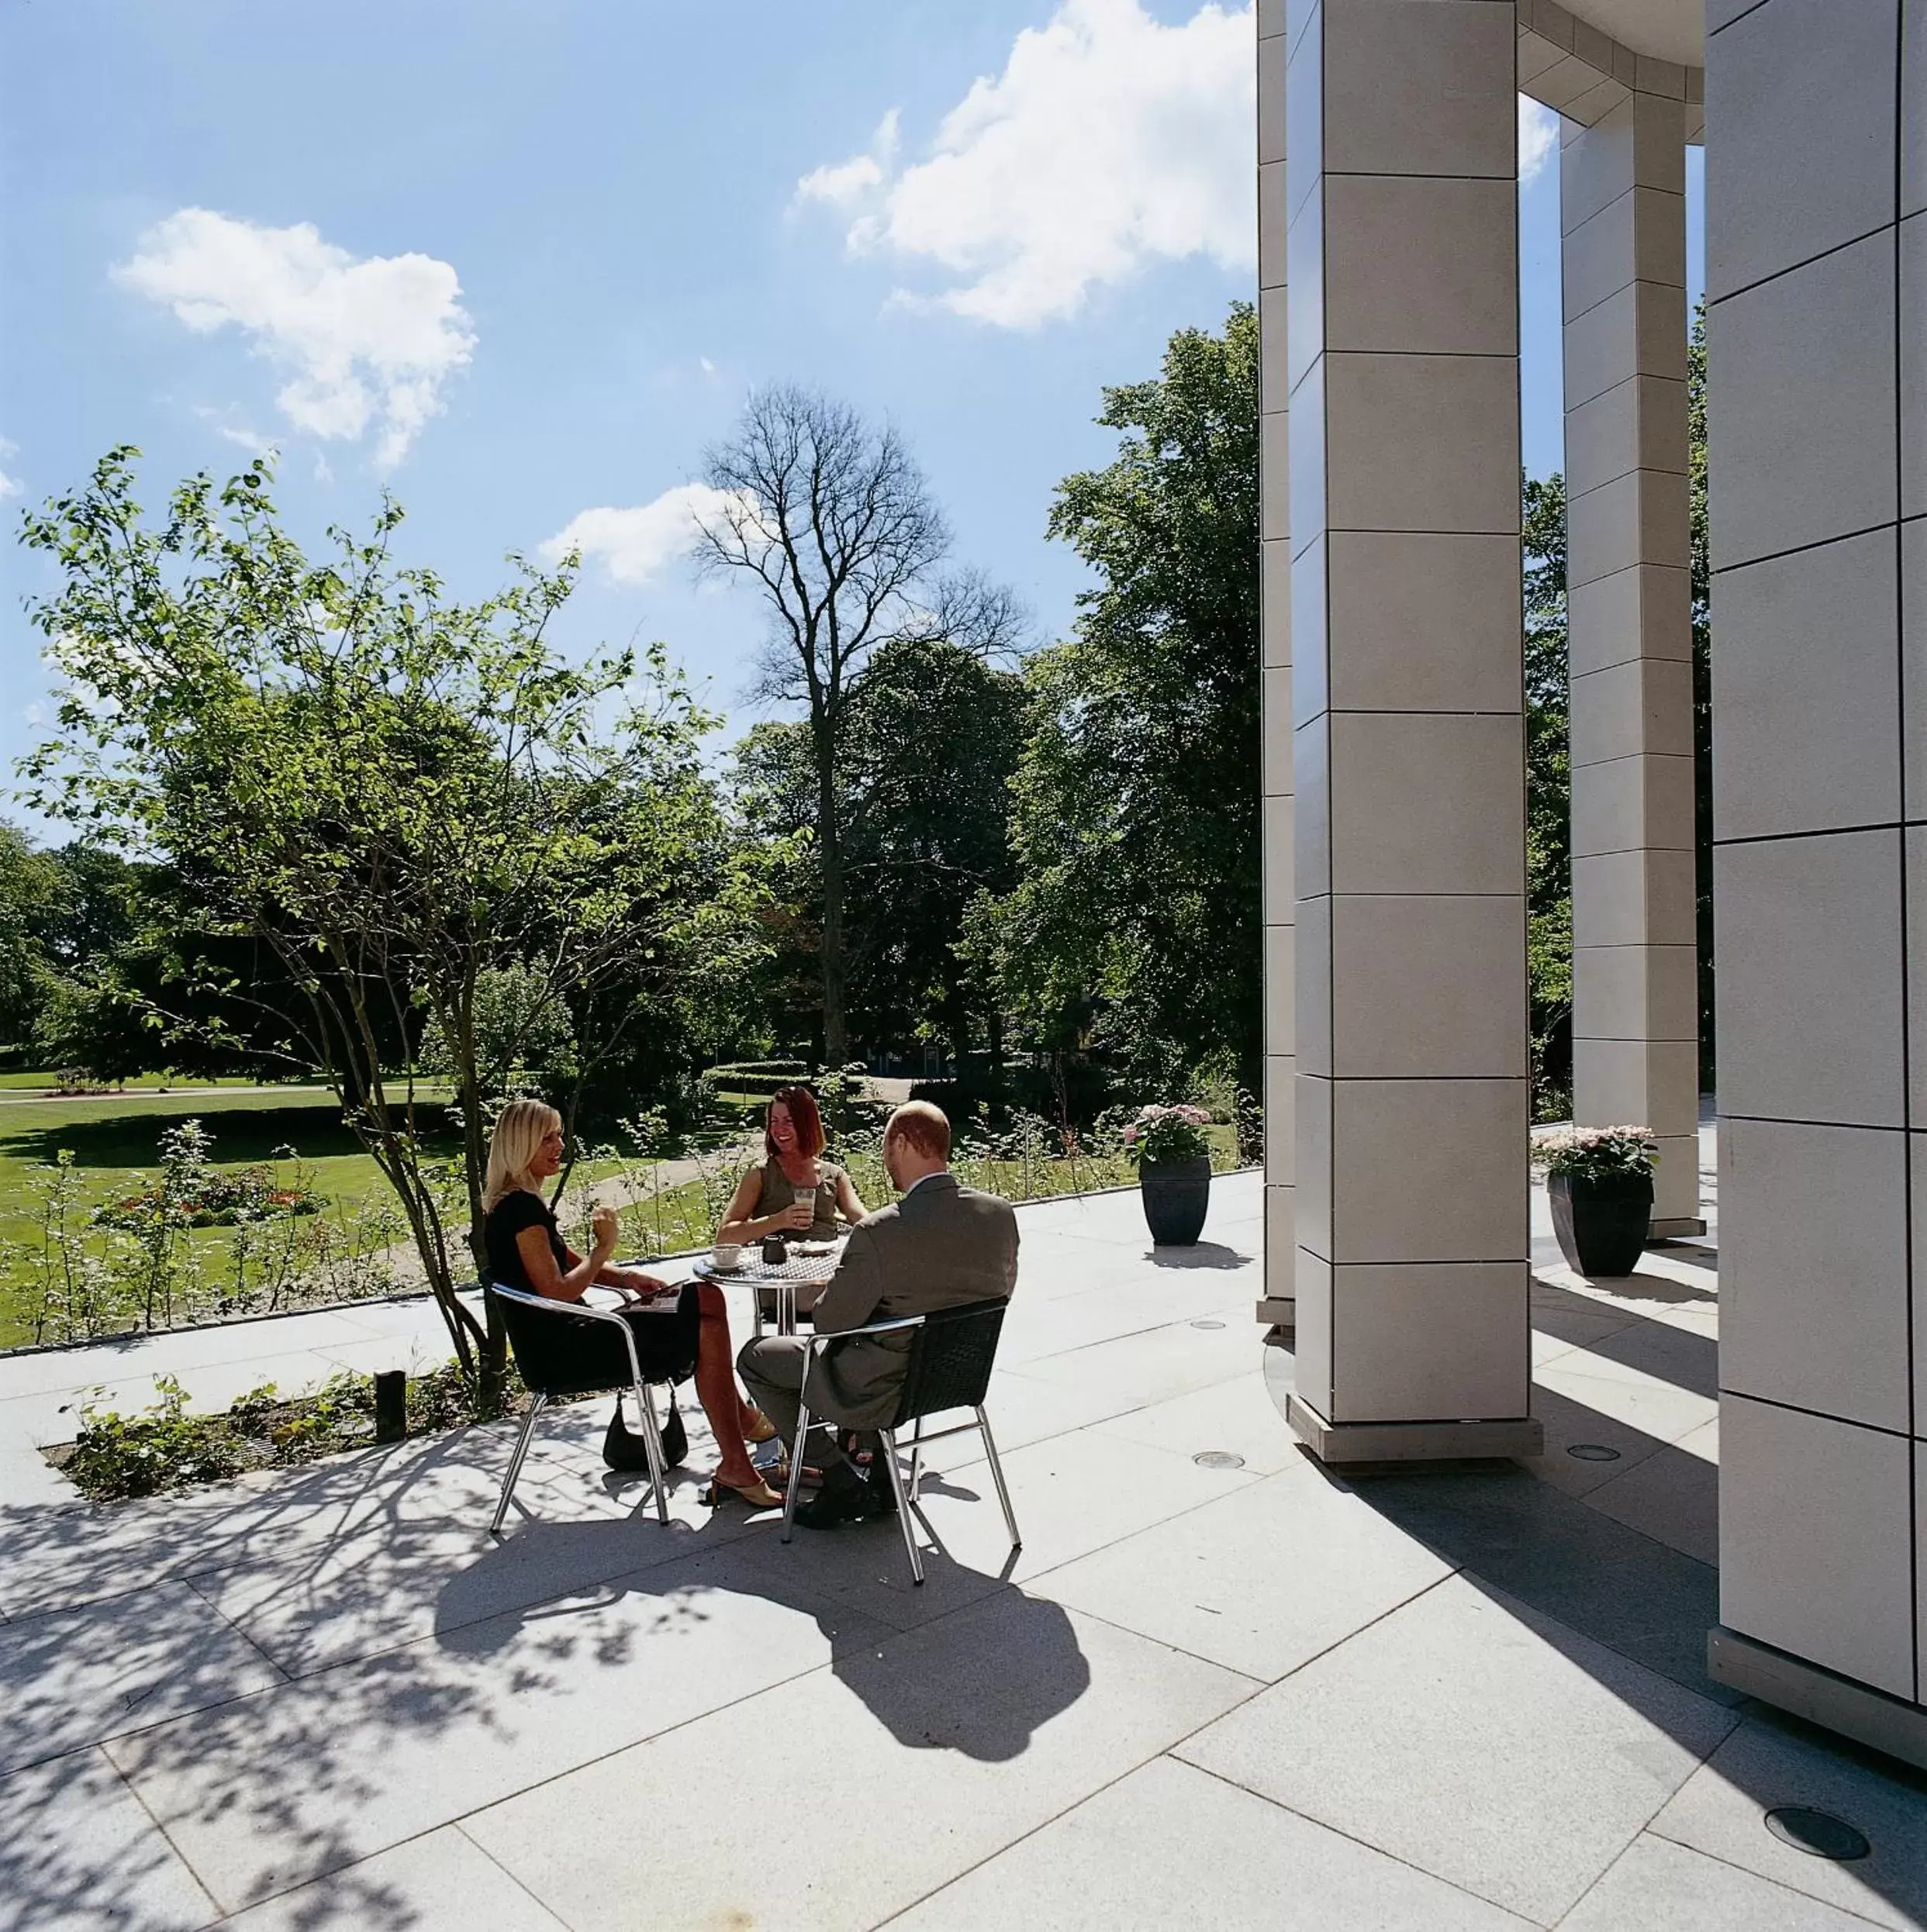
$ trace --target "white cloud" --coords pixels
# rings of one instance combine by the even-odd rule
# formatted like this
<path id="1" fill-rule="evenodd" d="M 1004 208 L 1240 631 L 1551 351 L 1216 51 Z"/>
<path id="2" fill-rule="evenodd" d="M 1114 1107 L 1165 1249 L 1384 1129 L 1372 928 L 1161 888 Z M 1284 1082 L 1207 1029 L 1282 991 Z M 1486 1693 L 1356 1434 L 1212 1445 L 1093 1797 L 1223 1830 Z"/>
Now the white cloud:
<path id="1" fill-rule="evenodd" d="M 803 178 L 797 197 L 831 205 L 846 217 L 848 250 L 934 266 L 951 278 L 934 296 L 900 292 L 897 299 L 1008 327 L 1028 327 L 1075 314 L 1093 289 L 1124 281 L 1152 263 L 1202 254 L 1235 271 L 1255 266 L 1254 67 L 1251 9 L 1207 3 L 1182 25 L 1162 25 L 1136 0 L 1063 0 L 1046 25 L 1018 33 L 1000 76 L 979 78 L 942 122 L 927 158 L 898 171 L 893 114 L 867 152 Z"/>
<path id="2" fill-rule="evenodd" d="M 842 211 L 853 210 L 869 198 L 872 191 L 882 188 L 894 170 L 900 142 L 900 111 L 893 108 L 886 113 L 872 138 L 869 150 L 842 163 L 821 166 L 799 180 L 796 192 L 799 202 L 820 201 Z"/>
<path id="3" fill-rule="evenodd" d="M 1521 183 L 1529 182 L 1539 175 L 1557 151 L 1560 118 L 1555 111 L 1522 93 L 1518 98 L 1518 170 Z"/>
<path id="4" fill-rule="evenodd" d="M 143 235 L 133 258 L 114 269 L 117 280 L 166 306 L 190 329 L 205 334 L 233 323 L 249 338 L 254 350 L 290 373 L 276 400 L 293 426 L 317 438 L 357 440 L 374 430 L 376 464 L 385 468 L 399 462 L 428 418 L 440 410 L 442 384 L 470 360 L 476 340 L 452 264 L 420 254 L 358 258 L 323 239 L 312 223 L 274 229 L 196 207 L 179 210 Z"/>
<path id="5" fill-rule="evenodd" d="M 581 511 L 563 530 L 540 546 L 539 554 L 554 564 L 572 550 L 579 550 L 585 561 L 601 561 L 613 581 L 639 585 L 694 547 L 700 522 L 719 518 L 732 500 L 730 493 L 698 482 L 673 486 L 647 504 L 630 507 L 597 507 Z"/>
<path id="6" fill-rule="evenodd" d="M 25 486 L 22 483 L 3 471 L 0 471 L 0 500 L 4 500 L 22 493 Z M 0 436 L 0 459 L 10 459 L 17 454 L 18 446 L 9 439 Z"/>

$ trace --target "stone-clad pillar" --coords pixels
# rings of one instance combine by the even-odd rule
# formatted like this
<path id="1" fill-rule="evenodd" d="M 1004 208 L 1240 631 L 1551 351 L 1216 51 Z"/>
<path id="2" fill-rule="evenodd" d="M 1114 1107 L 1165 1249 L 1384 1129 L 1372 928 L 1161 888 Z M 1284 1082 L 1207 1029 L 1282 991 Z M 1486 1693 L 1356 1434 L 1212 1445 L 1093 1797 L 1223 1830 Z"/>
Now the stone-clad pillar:
<path id="1" fill-rule="evenodd" d="M 1708 1668 L 1717 1680 L 1927 1766 L 1927 6 L 1920 0 L 1721 0 L 1708 9 L 1707 226 L 1716 923 L 1720 1061 L 1720 1593 Z"/>
<path id="2" fill-rule="evenodd" d="M 1635 90 L 1593 126 L 1564 122 L 1561 163 L 1570 684 L 1574 1112 L 1578 1124 L 1646 1123 L 1660 1142 L 1653 1220 L 1656 1234 L 1699 1233 L 1698 1066 L 1694 795 L 1686 371 L 1684 147 L 1682 99 Z"/>
<path id="3" fill-rule="evenodd" d="M 1507 0 L 1291 0 L 1286 20 L 1293 659 L 1297 809 L 1297 1352 L 1291 1420 L 1317 1454 L 1330 1461 L 1534 1453 L 1540 1432 L 1528 1416 L 1527 1061 L 1521 617 L 1514 9 Z"/>
<path id="4" fill-rule="evenodd" d="M 1294 1319 L 1293 948 L 1293 811 L 1286 307 L 1286 230 L 1284 219 L 1286 38 L 1285 0 L 1262 0 L 1257 11 L 1259 315 L 1261 336 L 1261 481 L 1262 781 L 1266 1154 L 1264 1278 L 1256 1313 L 1260 1322 L 1290 1326 Z"/>

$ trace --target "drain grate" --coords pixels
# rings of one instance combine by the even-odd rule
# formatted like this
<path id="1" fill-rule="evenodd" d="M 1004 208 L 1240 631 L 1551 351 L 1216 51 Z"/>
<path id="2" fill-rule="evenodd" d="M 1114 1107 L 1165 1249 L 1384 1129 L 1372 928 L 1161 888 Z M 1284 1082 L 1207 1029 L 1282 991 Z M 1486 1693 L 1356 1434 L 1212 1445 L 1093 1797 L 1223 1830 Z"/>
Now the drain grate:
<path id="1" fill-rule="evenodd" d="M 1834 1815 L 1809 1807 L 1788 1805 L 1767 1811 L 1763 1816 L 1767 1830 L 1776 1837 L 1800 1851 L 1825 1859 L 1850 1862 L 1868 1856 L 1871 1849 L 1870 1841 L 1857 1829 Z"/>
<path id="2" fill-rule="evenodd" d="M 1200 1319 L 1192 1322 L 1190 1325 L 1195 1329 L 1205 1330 L 1221 1330 L 1226 1326 L 1223 1320 L 1214 1319 Z"/>
<path id="3" fill-rule="evenodd" d="M 1583 1461 L 1604 1462 L 1621 1459 L 1621 1452 L 1610 1447 L 1601 1444 L 1583 1443 L 1569 1445 L 1566 1452 L 1570 1456 Z"/>
<path id="4" fill-rule="evenodd" d="M 1245 1466 L 1245 1458 L 1233 1452 L 1211 1450 L 1196 1453 L 1192 1458 L 1195 1465 L 1205 1468 L 1217 1469 L 1235 1469 Z"/>

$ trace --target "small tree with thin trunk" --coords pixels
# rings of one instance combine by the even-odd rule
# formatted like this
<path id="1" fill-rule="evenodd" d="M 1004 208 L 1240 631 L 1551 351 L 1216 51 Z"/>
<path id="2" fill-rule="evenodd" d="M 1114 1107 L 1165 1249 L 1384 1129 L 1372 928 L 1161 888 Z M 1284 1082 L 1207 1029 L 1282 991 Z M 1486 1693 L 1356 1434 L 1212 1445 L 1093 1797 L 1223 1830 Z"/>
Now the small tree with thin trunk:
<path id="1" fill-rule="evenodd" d="M 582 1078 L 637 1026 L 737 951 L 755 892 L 730 857 L 719 802 L 699 763 L 701 736 L 710 723 L 654 650 L 643 668 L 626 652 L 572 664 L 545 640 L 573 574 L 529 571 L 494 599 L 458 605 L 430 572 L 395 568 L 389 549 L 401 511 L 387 505 L 365 542 L 336 531 L 337 557 L 312 564 L 279 524 L 258 464 L 218 492 L 205 475 L 181 485 L 157 529 L 133 501 L 131 449 L 105 457 L 86 488 L 26 518 L 23 540 L 56 561 L 63 587 L 30 608 L 66 680 L 56 737 L 24 762 L 36 806 L 171 864 L 205 936 L 257 944 L 278 968 L 250 984 L 230 973 L 219 989 L 229 1002 L 268 1007 L 290 1063 L 319 1069 L 399 1199 L 460 1361 L 488 1396 L 506 1360 L 502 1334 L 458 1298 L 458 1230 L 480 1268 L 488 1051 L 520 1064 L 520 1038 L 482 1040 L 492 978 L 517 974 L 519 1026 L 534 1038 L 568 1011 Z M 416 1060 L 429 1027 L 458 1105 L 461 1151 L 451 1171 L 430 1148 Z"/>
<path id="2" fill-rule="evenodd" d="M 703 523 L 698 557 L 707 570 L 754 577 L 772 616 L 756 695 L 806 707 L 822 908 L 820 963 L 824 1056 L 831 1066 L 847 1059 L 845 907 L 848 881 L 837 768 L 851 700 L 872 651 L 891 636 L 948 627 L 948 605 L 999 643 L 1012 641 L 1018 620 L 1007 595 L 972 578 L 926 586 L 948 547 L 948 530 L 917 465 L 893 427 L 872 424 L 850 407 L 799 388 L 784 385 L 752 395 L 735 436 L 709 453 L 707 481 L 725 494 L 721 509 Z"/>

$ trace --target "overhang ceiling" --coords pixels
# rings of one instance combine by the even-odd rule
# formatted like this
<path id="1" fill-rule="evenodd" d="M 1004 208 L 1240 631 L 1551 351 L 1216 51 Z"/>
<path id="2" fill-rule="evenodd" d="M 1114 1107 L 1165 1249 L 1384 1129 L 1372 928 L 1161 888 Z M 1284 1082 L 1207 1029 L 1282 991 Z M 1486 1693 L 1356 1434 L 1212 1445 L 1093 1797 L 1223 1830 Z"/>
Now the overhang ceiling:
<path id="1" fill-rule="evenodd" d="M 1562 0 L 1568 12 L 1606 33 L 1631 50 L 1694 67 L 1704 65 L 1704 0 Z"/>

